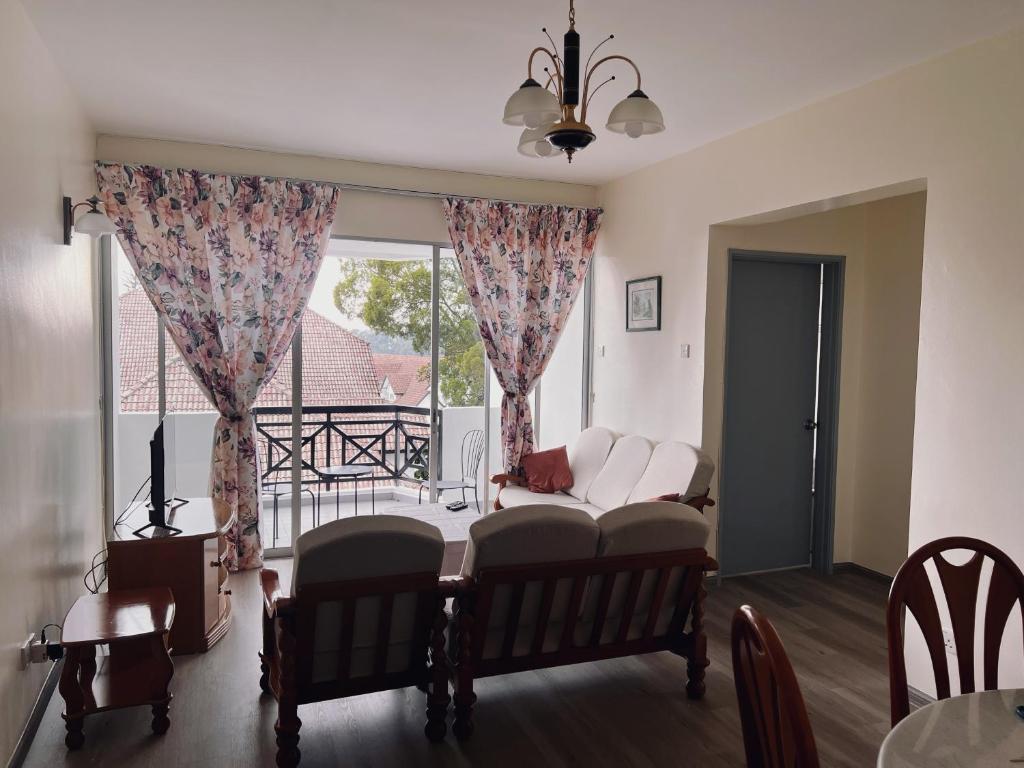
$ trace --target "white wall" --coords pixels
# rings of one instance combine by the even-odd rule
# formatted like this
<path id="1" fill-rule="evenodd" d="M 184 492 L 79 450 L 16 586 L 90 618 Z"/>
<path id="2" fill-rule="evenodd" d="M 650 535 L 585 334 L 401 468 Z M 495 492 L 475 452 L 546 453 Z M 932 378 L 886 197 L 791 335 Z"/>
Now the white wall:
<path id="1" fill-rule="evenodd" d="M 765 224 L 712 227 L 709 235 L 708 306 L 706 319 L 703 448 L 721 465 L 728 261 L 730 248 L 844 257 L 844 285 L 834 547 L 835 562 L 853 562 L 892 576 L 906 557 L 910 510 L 910 488 L 925 206 L 926 194 L 921 192 Z M 712 520 L 729 513 L 727 502 L 707 511 Z M 712 483 L 712 497 L 718 497 L 718 476 Z"/>
<path id="2" fill-rule="evenodd" d="M 1024 562 L 1024 516 L 1020 515 L 1024 414 L 1019 384 L 1024 376 L 1024 347 L 1019 338 L 1024 319 L 1024 261 L 1022 257 L 1024 192 L 1024 30 L 973 45 L 683 154 L 604 186 L 599 197 L 607 212 L 598 246 L 595 344 L 607 344 L 609 356 L 595 360 L 596 389 L 595 422 L 657 437 L 701 441 L 705 416 L 703 393 L 708 274 L 708 238 L 710 225 L 916 179 L 927 179 L 927 216 L 925 225 L 909 547 L 958 532 L 998 542 L 1019 562 Z M 664 274 L 666 299 L 664 332 L 626 336 L 623 331 L 623 280 L 650 274 Z M 1018 648 L 1007 680 L 1024 685 L 1024 669 Z M 680 360 L 677 350 L 681 341 L 693 344 L 694 357 Z M 912 670 L 912 683 L 923 690 L 931 686 L 919 670 Z M 921 657 L 919 645 L 908 656 Z"/>
<path id="3" fill-rule="evenodd" d="M 577 205 L 594 205 L 597 193 L 593 186 L 489 176 L 250 150 L 219 146 L 102 135 L 97 139 L 97 157 L 99 161 L 145 163 L 172 168 L 181 167 L 228 173 L 253 173 L 449 194 Z M 397 196 L 363 191 L 348 190 L 343 193 L 333 231 L 334 235 L 447 243 L 451 240 L 442 216 L 440 200 L 426 197 Z"/>
<path id="4" fill-rule="evenodd" d="M 62 241 L 61 195 L 80 201 L 93 192 L 94 132 L 18 2 L 0 0 L 0 173 L 0 489 L 0 523 L 0 578 L 5 588 L 0 636 L 0 762 L 7 763 L 50 665 L 42 663 L 21 671 L 19 645 L 48 622 L 59 622 L 83 590 L 82 576 L 103 543 L 98 351 L 97 262 L 89 239 L 78 234 L 69 248 Z"/>

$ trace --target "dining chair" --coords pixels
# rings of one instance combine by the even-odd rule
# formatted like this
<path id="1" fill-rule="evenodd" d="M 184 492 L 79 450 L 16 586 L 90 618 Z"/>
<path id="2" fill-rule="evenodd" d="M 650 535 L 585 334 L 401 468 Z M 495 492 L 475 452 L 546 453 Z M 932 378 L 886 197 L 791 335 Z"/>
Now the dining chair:
<path id="1" fill-rule="evenodd" d="M 983 566 L 988 559 L 992 564 L 985 605 L 982 641 L 983 691 L 998 688 L 998 666 L 1000 649 L 1008 618 L 1016 602 L 1024 613 L 1024 576 L 1019 568 L 1004 552 L 984 541 L 967 537 L 951 537 L 937 540 L 922 546 L 909 557 L 896 574 L 889 595 L 886 617 L 890 682 L 891 723 L 893 727 L 909 714 L 909 697 L 905 659 L 904 607 L 912 614 L 924 638 L 933 671 L 937 699 L 950 698 L 950 678 L 943 627 L 933 585 L 925 566 L 929 561 L 933 563 L 948 612 L 956 655 L 961 694 L 976 692 L 975 659 L 976 619 Z M 943 554 L 957 550 L 973 553 L 963 565 L 952 564 Z"/>
<path id="2" fill-rule="evenodd" d="M 798 682 L 781 640 L 770 621 L 751 606 L 745 604 L 735 611 L 732 622 L 731 637 L 734 679 L 738 701 L 748 768 L 817 768 L 819 764 L 816 745 Z"/>

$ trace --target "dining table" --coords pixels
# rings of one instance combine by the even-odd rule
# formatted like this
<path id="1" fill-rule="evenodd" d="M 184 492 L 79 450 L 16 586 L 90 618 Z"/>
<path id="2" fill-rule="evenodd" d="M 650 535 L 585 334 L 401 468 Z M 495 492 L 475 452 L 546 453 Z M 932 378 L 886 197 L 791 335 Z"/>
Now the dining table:
<path id="1" fill-rule="evenodd" d="M 1024 720 L 1018 712 L 1018 707 L 1024 707 L 1024 689 L 1002 689 L 960 695 L 930 703 L 913 712 L 897 724 L 883 741 L 877 763 L 877 768 L 996 768 L 1024 767 Z"/>

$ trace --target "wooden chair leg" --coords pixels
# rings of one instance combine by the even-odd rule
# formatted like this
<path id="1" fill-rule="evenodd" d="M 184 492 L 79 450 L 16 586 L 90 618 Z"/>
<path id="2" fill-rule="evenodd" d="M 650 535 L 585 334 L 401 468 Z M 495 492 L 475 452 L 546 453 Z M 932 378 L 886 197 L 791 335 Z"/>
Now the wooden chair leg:
<path id="1" fill-rule="evenodd" d="M 263 651 L 259 654 L 261 674 L 259 681 L 260 687 L 263 693 L 271 694 L 272 692 L 270 681 L 270 666 L 275 654 L 274 620 L 267 615 L 264 610 L 263 617 Z"/>
<path id="2" fill-rule="evenodd" d="M 459 742 L 470 740 L 474 730 L 472 711 L 477 698 L 473 690 L 472 668 L 470 664 L 473 630 L 473 618 L 466 605 L 460 605 L 457 610 L 457 629 L 456 638 L 457 658 L 453 676 L 454 686 L 454 718 L 452 730 Z"/>
<path id="3" fill-rule="evenodd" d="M 706 593 L 702 576 L 693 605 L 691 623 L 691 632 L 687 662 L 688 682 L 686 688 L 688 697 L 692 699 L 700 699 L 705 695 L 706 689 L 704 680 L 706 668 L 710 664 L 707 653 L 707 639 L 704 629 L 704 601 Z"/>
<path id="4" fill-rule="evenodd" d="M 451 699 L 448 693 L 448 684 L 449 672 L 445 646 L 445 631 L 447 624 L 447 617 L 444 611 L 444 599 L 439 599 L 435 614 L 435 620 L 432 629 L 429 654 L 430 663 L 426 713 L 427 717 L 425 732 L 428 739 L 435 744 L 443 740 L 447 730 L 446 722 L 448 707 Z"/>
<path id="5" fill-rule="evenodd" d="M 289 627 L 285 626 L 282 630 L 281 637 L 282 647 L 279 661 L 280 669 L 278 704 L 278 719 L 275 725 L 278 749 L 276 759 L 276 763 L 279 768 L 295 768 L 299 763 L 301 755 L 298 745 L 301 722 L 297 713 L 297 696 L 295 676 L 295 639 Z"/>

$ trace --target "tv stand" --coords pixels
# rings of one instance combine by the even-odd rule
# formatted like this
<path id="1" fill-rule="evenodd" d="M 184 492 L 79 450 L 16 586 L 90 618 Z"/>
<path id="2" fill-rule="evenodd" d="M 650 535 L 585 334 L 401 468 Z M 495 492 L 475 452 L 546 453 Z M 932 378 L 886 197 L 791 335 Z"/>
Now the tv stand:
<path id="1" fill-rule="evenodd" d="M 176 605 L 175 619 L 170 634 L 170 644 L 174 655 L 205 652 L 227 633 L 231 615 L 230 591 L 227 587 L 228 572 L 223 559 L 227 548 L 225 536 L 235 519 L 234 512 L 224 503 L 206 498 L 194 498 L 169 510 L 166 523 L 181 533 L 172 533 L 164 528 L 148 525 L 150 509 L 142 502 L 114 530 L 108 541 L 108 583 L 111 590 L 146 588 L 163 586 L 171 589 Z"/>
<path id="2" fill-rule="evenodd" d="M 181 529 L 169 525 L 164 522 L 154 522 L 155 509 L 151 503 L 146 507 L 149 511 L 149 518 L 150 522 L 133 531 L 132 534 L 140 538 L 148 538 L 143 534 L 147 529 L 152 528 L 165 531 L 167 536 L 174 536 L 182 533 Z M 166 522 L 166 516 L 169 511 L 172 515 L 180 507 L 188 503 L 188 499 L 182 499 L 175 497 L 164 502 L 162 512 L 158 518 Z M 174 502 L 180 502 L 175 505 Z"/>

